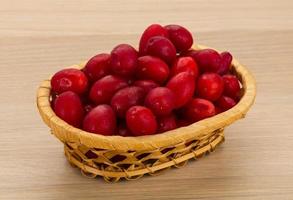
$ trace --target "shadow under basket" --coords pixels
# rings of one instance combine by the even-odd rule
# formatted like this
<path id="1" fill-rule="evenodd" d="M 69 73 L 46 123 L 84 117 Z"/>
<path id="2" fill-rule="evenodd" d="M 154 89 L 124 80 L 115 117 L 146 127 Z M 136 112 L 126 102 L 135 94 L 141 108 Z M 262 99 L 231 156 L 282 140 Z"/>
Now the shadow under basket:
<path id="1" fill-rule="evenodd" d="M 51 108 L 50 101 L 51 88 L 49 79 L 42 82 L 37 93 L 37 107 L 44 122 L 51 128 L 52 132 L 64 145 L 65 154 L 69 162 L 74 166 L 78 167 L 83 175 L 93 178 L 97 176 L 102 176 L 106 181 L 115 182 L 123 178 L 129 180 L 133 180 L 141 177 L 145 174 L 156 175 L 164 170 L 173 166 L 177 167 L 181 167 L 190 159 L 196 159 L 215 150 L 218 145 L 224 141 L 224 128 L 239 119 L 244 117 L 247 112 L 254 102 L 256 91 L 255 80 L 249 71 L 235 59 L 232 60 L 232 72 L 238 77 L 242 84 L 243 96 L 236 106 L 227 111 L 210 118 L 205 119 L 185 127 L 178 128 L 167 132 L 155 135 L 135 137 L 107 136 L 89 133 L 71 126 L 57 116 Z M 83 68 L 84 64 L 69 66 L 76 68 Z M 196 46 L 197 49 L 208 48 L 203 46 Z"/>

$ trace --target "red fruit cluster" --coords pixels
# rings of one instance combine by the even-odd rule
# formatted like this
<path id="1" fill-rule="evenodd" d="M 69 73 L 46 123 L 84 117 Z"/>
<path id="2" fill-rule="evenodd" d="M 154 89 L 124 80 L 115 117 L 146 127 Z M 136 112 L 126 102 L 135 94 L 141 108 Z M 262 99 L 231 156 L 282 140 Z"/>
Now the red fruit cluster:
<path id="1" fill-rule="evenodd" d="M 71 125 L 92 133 L 106 135 L 137 136 L 160 133 L 193 123 L 212 116 L 232 108 L 240 99 L 241 86 L 239 80 L 230 71 L 232 56 L 229 52 L 219 53 L 212 49 L 195 50 L 190 48 L 194 42 L 192 35 L 187 29 L 179 25 L 172 25 L 162 26 L 158 24 L 153 24 L 144 31 L 140 39 L 138 52 L 134 47 L 127 44 L 121 44 L 112 49 L 111 54 L 105 53 L 99 54 L 91 58 L 82 70 L 74 69 L 65 69 L 58 72 L 51 78 L 52 96 L 52 106 L 57 116 Z"/>

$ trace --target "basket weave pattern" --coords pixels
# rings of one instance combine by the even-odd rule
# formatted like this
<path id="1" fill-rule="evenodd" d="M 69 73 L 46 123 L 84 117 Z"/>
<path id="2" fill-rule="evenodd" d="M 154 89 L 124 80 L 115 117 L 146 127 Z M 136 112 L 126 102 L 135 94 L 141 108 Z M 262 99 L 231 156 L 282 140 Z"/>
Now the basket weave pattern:
<path id="1" fill-rule="evenodd" d="M 236 120 L 244 117 L 246 113 L 253 103 L 256 95 L 256 89 L 254 79 L 247 69 L 234 59 L 232 63 L 232 68 L 235 75 L 237 75 L 243 86 L 243 96 L 239 103 L 231 109 L 215 116 L 190 125 L 166 132 L 166 133 L 148 136 L 134 137 L 106 136 L 95 134 L 91 134 L 71 126 L 56 116 L 50 105 L 50 93 L 51 91 L 50 80 L 43 81 L 37 92 L 37 106 L 44 122 L 51 128 L 52 132 L 64 145 L 65 154 L 69 162 L 74 166 L 80 168 L 83 175 L 90 177 L 102 176 L 107 181 L 115 182 L 123 178 L 130 180 L 136 179 L 141 177 L 145 174 L 155 175 L 164 170 L 172 166 L 179 167 L 183 166 L 189 159 L 196 159 L 204 155 L 213 151 L 220 143 L 224 141 L 224 127 L 232 123 Z M 80 68 L 84 67 L 84 64 L 70 67 Z M 207 48 L 200 45 L 198 48 Z"/>
<path id="2" fill-rule="evenodd" d="M 142 152 L 130 151 L 125 152 L 113 150 L 97 149 L 90 149 L 83 145 L 76 145 L 76 143 L 66 143 L 64 146 L 66 156 L 71 164 L 80 168 L 84 176 L 95 177 L 98 175 L 103 176 L 106 181 L 117 181 L 122 177 L 131 180 L 139 178 L 145 174 L 155 175 L 172 166 L 179 167 L 185 165 L 189 158 L 193 158 L 197 159 L 206 153 L 212 152 L 218 144 L 220 144 L 224 139 L 223 130 L 216 130 L 216 131 L 188 142 L 182 142 L 173 146 L 156 149 L 155 150 Z"/>

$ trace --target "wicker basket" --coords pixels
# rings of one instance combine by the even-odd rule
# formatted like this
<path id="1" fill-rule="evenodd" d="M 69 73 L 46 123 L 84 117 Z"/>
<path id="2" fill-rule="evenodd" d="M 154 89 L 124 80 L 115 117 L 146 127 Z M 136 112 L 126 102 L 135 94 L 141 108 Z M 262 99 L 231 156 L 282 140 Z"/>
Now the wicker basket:
<path id="1" fill-rule="evenodd" d="M 256 87 L 254 78 L 246 68 L 240 64 L 237 60 L 233 59 L 232 64 L 233 73 L 237 75 L 243 86 L 243 96 L 239 103 L 231 109 L 215 116 L 195 123 L 185 127 L 183 127 L 160 134 L 148 136 L 133 137 L 107 136 L 89 133 L 71 126 L 57 116 L 55 114 L 50 105 L 50 90 L 51 92 L 50 80 L 46 80 L 41 83 L 37 93 L 37 105 L 41 116 L 44 122 L 51 128 L 52 132 L 60 141 L 64 143 L 64 149 L 66 157 L 71 164 L 80 168 L 82 174 L 91 177 L 101 176 L 107 181 L 115 182 L 122 178 L 130 180 L 139 178 L 146 174 L 154 175 L 173 166 L 177 167 L 181 167 L 190 159 L 196 159 L 210 152 L 214 151 L 217 145 L 224 141 L 224 127 L 241 118 L 243 118 L 254 101 L 256 93 Z M 73 66 L 79 68 L 84 67 L 84 64 Z M 201 45 L 196 48 L 206 48 Z"/>

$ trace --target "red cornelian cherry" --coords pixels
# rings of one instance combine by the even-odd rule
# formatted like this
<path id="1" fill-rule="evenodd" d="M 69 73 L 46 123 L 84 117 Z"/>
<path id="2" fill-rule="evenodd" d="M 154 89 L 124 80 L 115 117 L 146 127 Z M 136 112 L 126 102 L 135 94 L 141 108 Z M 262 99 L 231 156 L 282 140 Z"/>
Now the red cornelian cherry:
<path id="1" fill-rule="evenodd" d="M 167 88 L 169 88 L 174 93 L 175 97 L 175 108 L 179 108 L 186 104 L 192 97 L 194 93 L 195 89 L 195 80 L 194 76 L 193 76 L 187 72 L 181 72 L 170 79 L 167 84 Z"/>
<path id="2" fill-rule="evenodd" d="M 135 72 L 137 66 L 137 62 L 138 54 L 136 50 L 131 46 L 127 44 L 121 44 L 117 46 L 111 51 L 111 68 L 113 73 L 122 76 L 127 77 L 131 77 Z"/>
<path id="3" fill-rule="evenodd" d="M 99 104 L 110 103 L 110 101 L 113 96 L 118 90 L 128 86 L 128 85 L 125 79 L 119 77 L 114 75 L 108 75 L 95 82 L 92 87 L 89 94 L 89 97 L 94 103 Z"/>
<path id="4" fill-rule="evenodd" d="M 54 75 L 51 80 L 51 84 L 52 90 L 53 91 L 57 94 L 61 94 L 62 92 L 69 91 L 75 92 L 76 94 L 80 94 L 84 93 L 87 89 L 88 85 L 88 80 L 85 74 L 81 71 L 77 69 L 71 68 L 69 69 L 65 69 L 61 70 L 54 74 Z"/>
<path id="5" fill-rule="evenodd" d="M 173 62 L 176 58 L 176 51 L 175 47 L 169 39 L 161 36 L 156 36 L 151 38 L 150 38 L 147 43 L 147 48 L 146 53 L 149 55 L 155 56 L 165 61 L 166 63 L 170 64 L 174 63 Z"/>
<path id="6" fill-rule="evenodd" d="M 177 74 L 181 72 L 187 72 L 194 76 L 196 78 L 198 77 L 199 73 L 197 64 L 195 62 L 192 57 L 179 57 L 174 63 L 171 69 L 171 77 L 172 77 Z"/>
<path id="7" fill-rule="evenodd" d="M 216 73 L 204 73 L 198 78 L 197 85 L 197 93 L 199 97 L 212 101 L 215 101 L 222 95 L 224 87 L 224 83 L 222 77 L 220 76 Z"/>
<path id="8" fill-rule="evenodd" d="M 181 53 L 181 56 L 189 56 L 193 58 L 196 61 L 201 72 L 215 72 L 221 75 L 228 73 L 230 69 L 232 60 L 233 59 L 232 55 L 228 52 L 223 52 L 220 54 L 214 50 L 213 49 L 209 49 L 197 50 L 192 49 Z"/>
<path id="9" fill-rule="evenodd" d="M 159 84 L 163 84 L 167 79 L 169 75 L 169 68 L 167 64 L 162 60 L 156 57 L 152 56 L 143 56 L 138 59 L 138 61 L 137 74 L 136 74 L 139 79 L 150 79 L 154 81 Z"/>
<path id="10" fill-rule="evenodd" d="M 160 117 L 159 119 L 158 117 L 158 132 L 161 133 L 167 131 L 172 130 L 176 128 L 177 128 L 176 119 L 175 115 L 174 114 L 170 114 L 170 115 Z"/>
<path id="11" fill-rule="evenodd" d="M 157 122 L 155 116 L 150 109 L 147 108 L 143 106 L 133 106 L 127 111 L 126 115 L 126 119 L 127 127 L 131 130 L 132 134 L 136 136 L 147 135 L 155 134 L 157 130 Z"/>
<path id="12" fill-rule="evenodd" d="M 232 59 L 233 59 L 232 55 L 228 52 L 223 52 L 219 55 L 221 56 L 221 61 L 220 66 L 217 72 L 217 73 L 221 75 L 226 74 L 229 72 L 231 65 Z"/>
<path id="13" fill-rule="evenodd" d="M 139 54 L 141 55 L 145 55 L 146 53 L 146 49 L 148 40 L 152 37 L 157 36 L 168 37 L 168 34 L 165 28 L 158 24 L 153 24 L 146 28 L 142 35 L 140 39 L 139 46 Z"/>
<path id="14" fill-rule="evenodd" d="M 191 33 L 185 28 L 179 25 L 168 25 L 164 27 L 167 30 L 169 38 L 176 48 L 177 52 L 181 52 L 186 51 L 190 49 L 193 43 L 193 38 Z"/>
<path id="15" fill-rule="evenodd" d="M 168 88 L 164 87 L 158 87 L 153 89 L 147 94 L 147 95 L 145 99 L 145 106 L 146 106 L 151 109 L 154 114 L 158 116 L 161 116 L 168 115 L 171 113 L 175 106 L 175 96 L 173 92 Z"/>
<path id="16" fill-rule="evenodd" d="M 188 120 L 192 122 L 196 122 L 203 119 L 214 116 L 216 112 L 215 109 L 215 107 L 213 103 L 205 99 L 196 98 L 191 101 L 191 103 L 190 101 L 186 107 L 186 116 Z"/>
<path id="17" fill-rule="evenodd" d="M 145 94 L 148 94 L 149 91 L 157 87 L 159 87 L 159 84 L 158 84 L 152 80 L 137 80 L 132 84 L 135 86 L 141 87 L 144 90 Z"/>
<path id="18" fill-rule="evenodd" d="M 85 117 L 83 123 L 83 129 L 86 131 L 93 133 L 104 135 L 112 135 L 115 133 L 116 127 L 116 118 L 115 114 L 113 110 L 110 106 L 105 104 L 101 104 L 91 110 Z"/>
<path id="19" fill-rule="evenodd" d="M 91 82 L 97 81 L 99 79 L 109 74 L 110 74 L 110 54 L 105 53 L 101 53 L 101 54 L 96 55 L 89 60 L 85 66 L 84 70 L 83 70 Z"/>
<path id="20" fill-rule="evenodd" d="M 201 72 L 218 72 L 221 62 L 221 58 L 220 54 L 216 51 L 212 49 L 204 49 L 200 50 L 197 50 L 195 54 L 195 52 L 193 52 L 193 57 L 198 65 Z"/>
<path id="21" fill-rule="evenodd" d="M 66 91 L 61 94 L 55 99 L 54 104 L 54 110 L 57 116 L 64 120 L 66 122 L 71 125 L 79 128 L 81 125 L 84 114 L 84 111 L 83 106 L 79 97 L 77 94 L 71 91 Z"/>
<path id="22" fill-rule="evenodd" d="M 216 105 L 222 110 L 220 111 L 224 111 L 228 110 L 236 105 L 236 104 L 235 100 L 229 97 L 225 96 L 221 96 L 216 102 Z"/>
<path id="23" fill-rule="evenodd" d="M 143 89 L 139 87 L 135 86 L 130 86 L 121 89 L 115 93 L 111 100 L 111 105 L 113 109 L 120 118 L 124 118 L 125 116 L 126 111 L 131 107 L 137 105 L 142 105 L 144 101 L 145 93 Z"/>
<path id="24" fill-rule="evenodd" d="M 233 98 L 233 99 L 238 101 L 240 96 L 240 86 L 239 81 L 235 75 L 233 75 L 227 74 L 222 77 L 224 82 L 224 95 L 225 95 L 229 97 Z"/>

